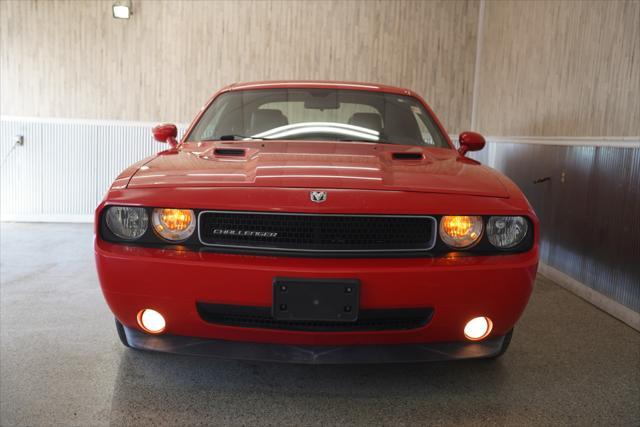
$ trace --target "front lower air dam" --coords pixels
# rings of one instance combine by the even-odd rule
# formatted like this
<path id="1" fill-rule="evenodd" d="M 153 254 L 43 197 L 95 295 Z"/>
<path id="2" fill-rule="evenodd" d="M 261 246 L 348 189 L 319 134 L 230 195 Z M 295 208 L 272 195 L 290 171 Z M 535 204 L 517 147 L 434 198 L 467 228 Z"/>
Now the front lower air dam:
<path id="1" fill-rule="evenodd" d="M 138 313 L 137 318 L 138 323 L 140 327 L 144 330 L 149 333 L 155 334 L 159 334 L 164 331 L 166 326 L 166 322 L 164 318 L 158 311 L 151 309 L 143 309 Z"/>

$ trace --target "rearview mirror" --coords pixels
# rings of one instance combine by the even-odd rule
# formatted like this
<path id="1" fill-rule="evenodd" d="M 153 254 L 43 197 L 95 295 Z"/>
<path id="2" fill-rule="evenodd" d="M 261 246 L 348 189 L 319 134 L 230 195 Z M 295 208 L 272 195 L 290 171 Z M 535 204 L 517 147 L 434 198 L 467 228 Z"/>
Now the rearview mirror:
<path id="1" fill-rule="evenodd" d="M 317 90 L 315 92 L 311 92 L 307 97 L 304 102 L 304 108 L 307 109 L 330 110 L 340 108 L 340 104 L 338 98 L 337 92 L 328 90 L 327 91 Z"/>
<path id="2" fill-rule="evenodd" d="M 468 151 L 478 151 L 482 149 L 485 145 L 485 139 L 481 134 L 474 132 L 467 131 L 463 132 L 459 135 L 459 145 L 460 143 L 459 153 L 464 156 Z"/>
<path id="3" fill-rule="evenodd" d="M 160 142 L 167 143 L 173 148 L 177 146 L 177 140 L 176 142 L 177 132 L 177 127 L 173 124 L 168 124 L 166 123 L 155 126 L 152 130 L 153 135 L 155 140 Z"/>

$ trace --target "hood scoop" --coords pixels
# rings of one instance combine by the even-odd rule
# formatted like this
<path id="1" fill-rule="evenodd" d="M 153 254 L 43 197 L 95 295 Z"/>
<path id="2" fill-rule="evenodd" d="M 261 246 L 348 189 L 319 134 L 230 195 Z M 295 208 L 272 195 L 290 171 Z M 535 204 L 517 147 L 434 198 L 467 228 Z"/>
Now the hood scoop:
<path id="1" fill-rule="evenodd" d="M 394 152 L 391 157 L 395 160 L 422 160 L 424 157 L 422 153 L 418 152 Z"/>
<path id="2" fill-rule="evenodd" d="M 215 148 L 213 154 L 216 156 L 223 156 L 228 157 L 226 156 L 239 157 L 245 157 L 246 153 L 246 150 L 241 148 Z"/>

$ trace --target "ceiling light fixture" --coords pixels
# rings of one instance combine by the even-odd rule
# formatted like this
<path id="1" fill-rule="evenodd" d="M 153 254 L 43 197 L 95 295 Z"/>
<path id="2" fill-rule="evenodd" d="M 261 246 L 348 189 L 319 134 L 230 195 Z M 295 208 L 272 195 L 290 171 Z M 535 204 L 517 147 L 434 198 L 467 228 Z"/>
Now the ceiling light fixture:
<path id="1" fill-rule="evenodd" d="M 132 14 L 131 0 L 118 0 L 113 3 L 112 8 L 113 17 L 117 19 L 129 19 Z"/>

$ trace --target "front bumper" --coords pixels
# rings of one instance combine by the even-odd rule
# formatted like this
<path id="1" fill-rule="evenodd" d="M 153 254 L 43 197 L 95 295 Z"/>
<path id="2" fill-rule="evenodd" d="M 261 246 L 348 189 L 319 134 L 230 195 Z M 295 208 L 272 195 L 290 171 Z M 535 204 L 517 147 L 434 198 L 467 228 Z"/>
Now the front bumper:
<path id="1" fill-rule="evenodd" d="M 339 346 L 307 346 L 263 343 L 243 342 L 168 335 L 153 336 L 128 327 L 123 327 L 129 346 L 138 349 L 196 356 L 207 356 L 228 359 L 308 364 L 395 363 L 425 362 L 477 358 L 488 358 L 498 355 L 501 351 L 505 336 L 494 337 L 480 342 L 463 342 L 420 344 Z"/>
<path id="2" fill-rule="evenodd" d="M 97 239 L 95 247 L 98 272 L 103 292 L 114 315 L 127 329 L 140 331 L 136 318 L 141 309 L 151 308 L 161 312 L 167 320 L 166 335 L 144 339 L 144 343 L 166 342 L 165 337 L 193 337 L 202 339 L 285 345 L 296 348 L 357 346 L 416 345 L 423 353 L 425 343 L 466 343 L 463 331 L 466 322 L 477 316 L 489 316 L 493 322 L 493 333 L 482 342 L 481 349 L 487 343 L 508 333 L 522 314 L 531 293 L 538 262 L 537 245 L 529 252 L 510 255 L 397 259 L 318 259 L 236 255 L 113 244 Z M 372 331 L 318 332 L 264 329 L 213 324 L 205 321 L 198 312 L 196 302 L 245 306 L 270 307 L 272 303 L 272 280 L 278 276 L 305 278 L 356 278 L 361 281 L 360 309 L 432 308 L 434 313 L 429 323 L 417 329 Z M 469 354 L 466 349 L 463 353 L 445 353 L 452 358 L 462 357 L 455 354 Z M 464 348 L 479 348 L 475 345 L 465 344 Z M 196 347 L 201 347 L 200 341 L 195 339 Z M 143 348 L 150 344 L 138 344 Z"/>

